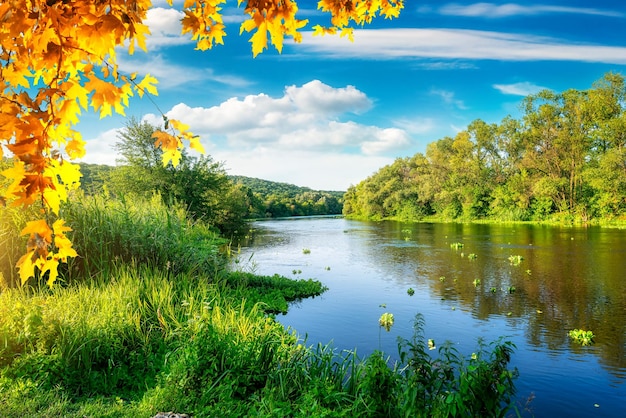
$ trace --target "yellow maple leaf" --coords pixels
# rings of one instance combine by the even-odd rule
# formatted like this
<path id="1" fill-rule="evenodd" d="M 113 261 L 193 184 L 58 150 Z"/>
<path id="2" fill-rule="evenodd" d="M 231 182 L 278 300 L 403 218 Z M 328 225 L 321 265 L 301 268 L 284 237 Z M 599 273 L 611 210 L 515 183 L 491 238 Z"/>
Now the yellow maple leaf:
<path id="1" fill-rule="evenodd" d="M 180 161 L 181 155 L 180 149 L 182 146 L 180 139 L 166 132 L 158 130 L 154 132 L 153 137 L 156 139 L 155 144 L 156 147 L 160 147 L 163 151 L 162 160 L 164 166 L 171 162 L 174 167 L 176 167 Z"/>
<path id="2" fill-rule="evenodd" d="M 146 92 L 155 96 L 159 95 L 156 85 L 159 81 L 148 73 L 137 85 L 137 90 L 140 97 L 143 97 L 143 94 Z"/>
<path id="3" fill-rule="evenodd" d="M 33 249 L 22 256 L 18 261 L 16 265 L 18 269 L 21 282 L 22 286 L 28 281 L 28 279 L 35 276 L 35 269 L 36 265 L 34 261 L 38 259 L 34 254 L 35 252 Z"/>

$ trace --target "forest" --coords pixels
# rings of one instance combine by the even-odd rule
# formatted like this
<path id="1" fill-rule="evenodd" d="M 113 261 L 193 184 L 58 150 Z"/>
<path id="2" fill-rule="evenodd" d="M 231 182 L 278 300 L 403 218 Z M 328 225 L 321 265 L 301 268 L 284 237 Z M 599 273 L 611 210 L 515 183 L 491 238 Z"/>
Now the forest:
<path id="1" fill-rule="evenodd" d="M 424 152 L 405 158 L 399 158 L 346 191 L 343 213 L 351 217 L 365 219 L 384 219 L 391 218 L 414 221 L 428 219 L 453 220 L 471 220 L 580 222 L 620 220 L 626 215 L 626 93 L 624 76 L 617 73 L 607 73 L 587 90 L 570 89 L 560 93 L 544 90 L 524 98 L 520 105 L 521 115 L 518 119 L 507 115 L 499 124 L 476 119 L 454 137 L 445 137 L 429 144 Z"/>

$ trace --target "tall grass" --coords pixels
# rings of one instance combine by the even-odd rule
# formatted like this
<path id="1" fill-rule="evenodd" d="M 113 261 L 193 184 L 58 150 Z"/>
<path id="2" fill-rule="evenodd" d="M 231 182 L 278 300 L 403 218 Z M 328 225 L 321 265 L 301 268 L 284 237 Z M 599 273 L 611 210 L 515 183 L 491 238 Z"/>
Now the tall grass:
<path id="1" fill-rule="evenodd" d="M 162 201 L 160 195 L 156 194 L 148 200 L 134 196 L 121 196 L 115 199 L 104 194 L 89 196 L 77 195 L 64 206 L 61 214 L 74 231 L 70 235 L 79 256 L 70 263 L 69 280 L 95 276 L 100 273 L 108 274 L 114 263 L 135 263 L 153 266 L 175 275 L 179 273 L 201 274 L 209 278 L 224 269 L 224 258 L 219 255 L 219 247 L 225 243 L 218 233 L 202 222 L 191 221 L 184 207 L 168 207 Z"/>

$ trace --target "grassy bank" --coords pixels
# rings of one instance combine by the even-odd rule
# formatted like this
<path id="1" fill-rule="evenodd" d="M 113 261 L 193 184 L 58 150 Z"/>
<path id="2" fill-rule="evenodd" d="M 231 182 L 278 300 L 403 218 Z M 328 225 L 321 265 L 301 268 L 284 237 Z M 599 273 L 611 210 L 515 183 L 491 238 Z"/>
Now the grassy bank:
<path id="1" fill-rule="evenodd" d="M 513 346 L 505 340 L 481 346 L 470 356 L 463 356 L 444 343 L 435 356 L 429 351 L 418 316 L 413 338 L 399 342 L 400 361 L 391 365 L 382 352 L 360 360 L 355 353 L 338 353 L 328 346 L 307 347 L 275 320 L 275 315 L 287 310 L 289 301 L 321 294 L 325 286 L 314 280 L 293 280 L 278 276 L 264 276 L 229 271 L 219 249 L 225 242 L 206 225 L 189 221 L 183 209 L 166 209 L 156 196 L 151 202 L 138 199 L 115 200 L 103 196 L 75 199 L 63 208 L 63 215 L 75 229 L 72 238 L 80 255 L 62 273 L 63 279 L 52 290 L 33 281 L 20 288 L 6 278 L 0 296 L 0 415 L 4 417 L 49 417 L 66 416 L 109 417 L 151 417 L 160 411 L 174 411 L 200 417 L 227 416 L 362 416 L 501 416 L 511 404 L 515 372 L 507 368 Z M 20 243 L 18 216 L 3 228 L 4 245 Z"/>

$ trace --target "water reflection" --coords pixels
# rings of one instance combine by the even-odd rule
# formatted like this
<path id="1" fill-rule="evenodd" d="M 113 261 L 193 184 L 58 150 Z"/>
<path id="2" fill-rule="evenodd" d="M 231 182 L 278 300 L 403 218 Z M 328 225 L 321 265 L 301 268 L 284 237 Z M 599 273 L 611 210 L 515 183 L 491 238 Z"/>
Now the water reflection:
<path id="1" fill-rule="evenodd" d="M 373 263 L 392 270 L 386 272 L 385 277 L 391 279 L 399 277 L 393 272 L 399 264 L 413 265 L 419 283 L 427 283 L 433 293 L 443 299 L 457 301 L 468 308 L 476 318 L 485 320 L 493 316 L 504 316 L 525 321 L 526 336 L 530 344 L 554 350 L 581 350 L 569 341 L 566 331 L 576 328 L 591 329 L 597 335 L 594 353 L 611 372 L 623 379 L 626 366 L 626 286 L 624 282 L 624 263 L 626 252 L 626 232 L 599 228 L 559 228 L 529 225 L 503 226 L 467 224 L 419 224 L 413 225 L 390 222 L 379 223 L 376 240 L 364 240 L 364 254 Z M 417 245 L 379 245 L 381 241 L 394 243 L 408 238 Z M 511 264 L 507 258 L 519 254 L 524 260 L 518 265 Z M 450 243 L 461 242 L 464 246 L 457 250 L 450 248 Z M 474 286 L 474 279 L 480 280 L 480 284 Z M 476 254 L 476 259 L 470 259 L 469 254 Z"/>

